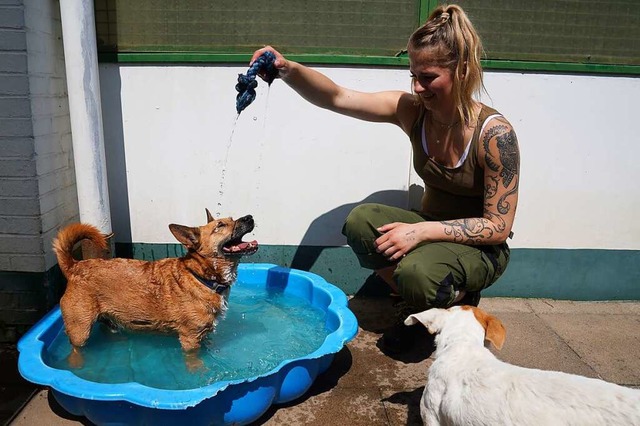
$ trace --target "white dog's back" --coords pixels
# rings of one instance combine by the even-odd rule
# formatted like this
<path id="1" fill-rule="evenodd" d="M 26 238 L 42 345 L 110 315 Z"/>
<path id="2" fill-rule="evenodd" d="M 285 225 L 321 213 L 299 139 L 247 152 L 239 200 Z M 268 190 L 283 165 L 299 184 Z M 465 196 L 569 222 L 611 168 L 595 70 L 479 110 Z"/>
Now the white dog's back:
<path id="1" fill-rule="evenodd" d="M 498 349 L 503 345 L 505 334 L 502 324 L 494 317 L 476 308 L 458 307 L 446 310 L 434 309 L 410 316 L 405 323 L 412 324 L 418 321 L 424 324 L 431 333 L 437 333 L 435 359 L 428 372 L 428 380 L 421 402 L 421 413 L 424 422 L 429 425 L 600 425 L 640 425 L 640 391 L 599 380 L 560 372 L 524 368 L 505 363 L 497 359 L 484 345 L 485 335 Z"/>

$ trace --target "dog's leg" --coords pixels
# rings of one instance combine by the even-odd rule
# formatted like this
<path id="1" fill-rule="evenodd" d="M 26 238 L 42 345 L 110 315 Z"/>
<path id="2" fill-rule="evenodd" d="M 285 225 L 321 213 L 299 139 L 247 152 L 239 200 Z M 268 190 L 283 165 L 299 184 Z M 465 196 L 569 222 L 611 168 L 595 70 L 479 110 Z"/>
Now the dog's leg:
<path id="1" fill-rule="evenodd" d="M 193 333 L 188 332 L 186 333 L 180 333 L 179 338 L 183 351 L 186 365 L 189 371 L 194 371 L 202 369 L 205 366 L 202 360 L 199 356 L 200 341 L 195 337 L 193 337 Z"/>
<path id="2" fill-rule="evenodd" d="M 96 321 L 98 315 L 97 308 L 88 298 L 77 297 L 71 298 L 63 296 L 60 303 L 62 311 L 65 330 L 72 346 L 72 350 L 68 358 L 69 364 L 74 368 L 80 368 L 83 363 L 82 355 L 79 351 L 80 347 L 84 346 L 89 337 L 93 323 Z"/>

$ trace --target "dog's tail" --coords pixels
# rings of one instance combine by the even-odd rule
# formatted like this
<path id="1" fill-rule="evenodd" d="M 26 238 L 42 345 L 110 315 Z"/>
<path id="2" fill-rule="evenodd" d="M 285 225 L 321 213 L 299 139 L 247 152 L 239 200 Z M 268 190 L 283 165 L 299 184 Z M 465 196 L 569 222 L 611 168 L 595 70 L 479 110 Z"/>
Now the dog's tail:
<path id="1" fill-rule="evenodd" d="M 53 243 L 53 248 L 58 260 L 59 265 L 64 275 L 67 276 L 68 271 L 76 262 L 72 254 L 74 245 L 83 239 L 87 239 L 104 251 L 107 247 L 107 241 L 103 234 L 93 225 L 79 223 L 75 223 L 67 226 L 60 231 Z"/>

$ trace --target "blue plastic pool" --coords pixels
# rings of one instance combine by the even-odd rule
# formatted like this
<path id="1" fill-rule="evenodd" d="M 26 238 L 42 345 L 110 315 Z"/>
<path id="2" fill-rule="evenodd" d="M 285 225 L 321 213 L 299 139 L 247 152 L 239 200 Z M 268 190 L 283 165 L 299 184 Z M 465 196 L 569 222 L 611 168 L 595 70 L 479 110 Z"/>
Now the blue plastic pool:
<path id="1" fill-rule="evenodd" d="M 318 348 L 305 356 L 283 360 L 278 366 L 263 374 L 234 380 L 220 381 L 201 387 L 177 390 L 156 388 L 135 382 L 121 383 L 101 383 L 84 379 L 68 370 L 53 368 L 45 362 L 52 343 L 61 332 L 63 324 L 59 308 L 55 308 L 22 337 L 18 345 L 19 353 L 18 367 L 23 377 L 32 382 L 49 387 L 56 400 L 71 414 L 86 417 L 95 424 L 147 424 L 151 425 L 170 424 L 208 425 L 247 424 L 257 419 L 273 404 L 289 402 L 303 395 L 309 388 L 317 376 L 328 368 L 337 352 L 357 334 L 357 320 L 347 305 L 347 298 L 342 291 L 315 274 L 268 264 L 240 264 L 238 274 L 238 284 L 257 287 L 308 301 L 310 308 L 323 310 L 327 336 Z"/>

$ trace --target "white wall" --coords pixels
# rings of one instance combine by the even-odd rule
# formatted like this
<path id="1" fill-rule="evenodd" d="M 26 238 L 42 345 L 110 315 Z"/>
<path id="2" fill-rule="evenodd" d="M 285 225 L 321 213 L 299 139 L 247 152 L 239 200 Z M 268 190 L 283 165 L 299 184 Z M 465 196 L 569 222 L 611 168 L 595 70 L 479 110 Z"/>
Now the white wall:
<path id="1" fill-rule="evenodd" d="M 237 119 L 235 109 L 235 84 L 238 73 L 246 73 L 247 67 L 203 66 L 134 66 L 102 64 L 100 70 L 110 192 L 116 241 L 158 243 L 175 241 L 166 226 L 172 222 L 193 225 L 204 224 L 206 206 L 215 215 L 254 215 L 258 224 L 253 236 L 263 244 L 284 245 L 344 245 L 340 231 L 343 219 L 354 205 L 363 201 L 377 201 L 406 206 L 408 185 L 419 182 L 411 171 L 410 144 L 400 129 L 390 125 L 361 122 L 310 106 L 279 80 L 270 87 L 260 80 L 256 100 Z M 505 114 L 516 128 L 521 150 L 521 172 L 520 201 L 511 247 L 640 249 L 640 222 L 634 219 L 640 205 L 637 187 L 640 176 L 640 168 L 634 164 L 640 153 L 632 100 L 640 98 L 640 86 L 638 78 L 486 72 L 485 85 L 491 97 L 482 99 Z M 396 89 L 409 90 L 408 69 L 321 68 L 337 83 L 364 91 Z"/>

